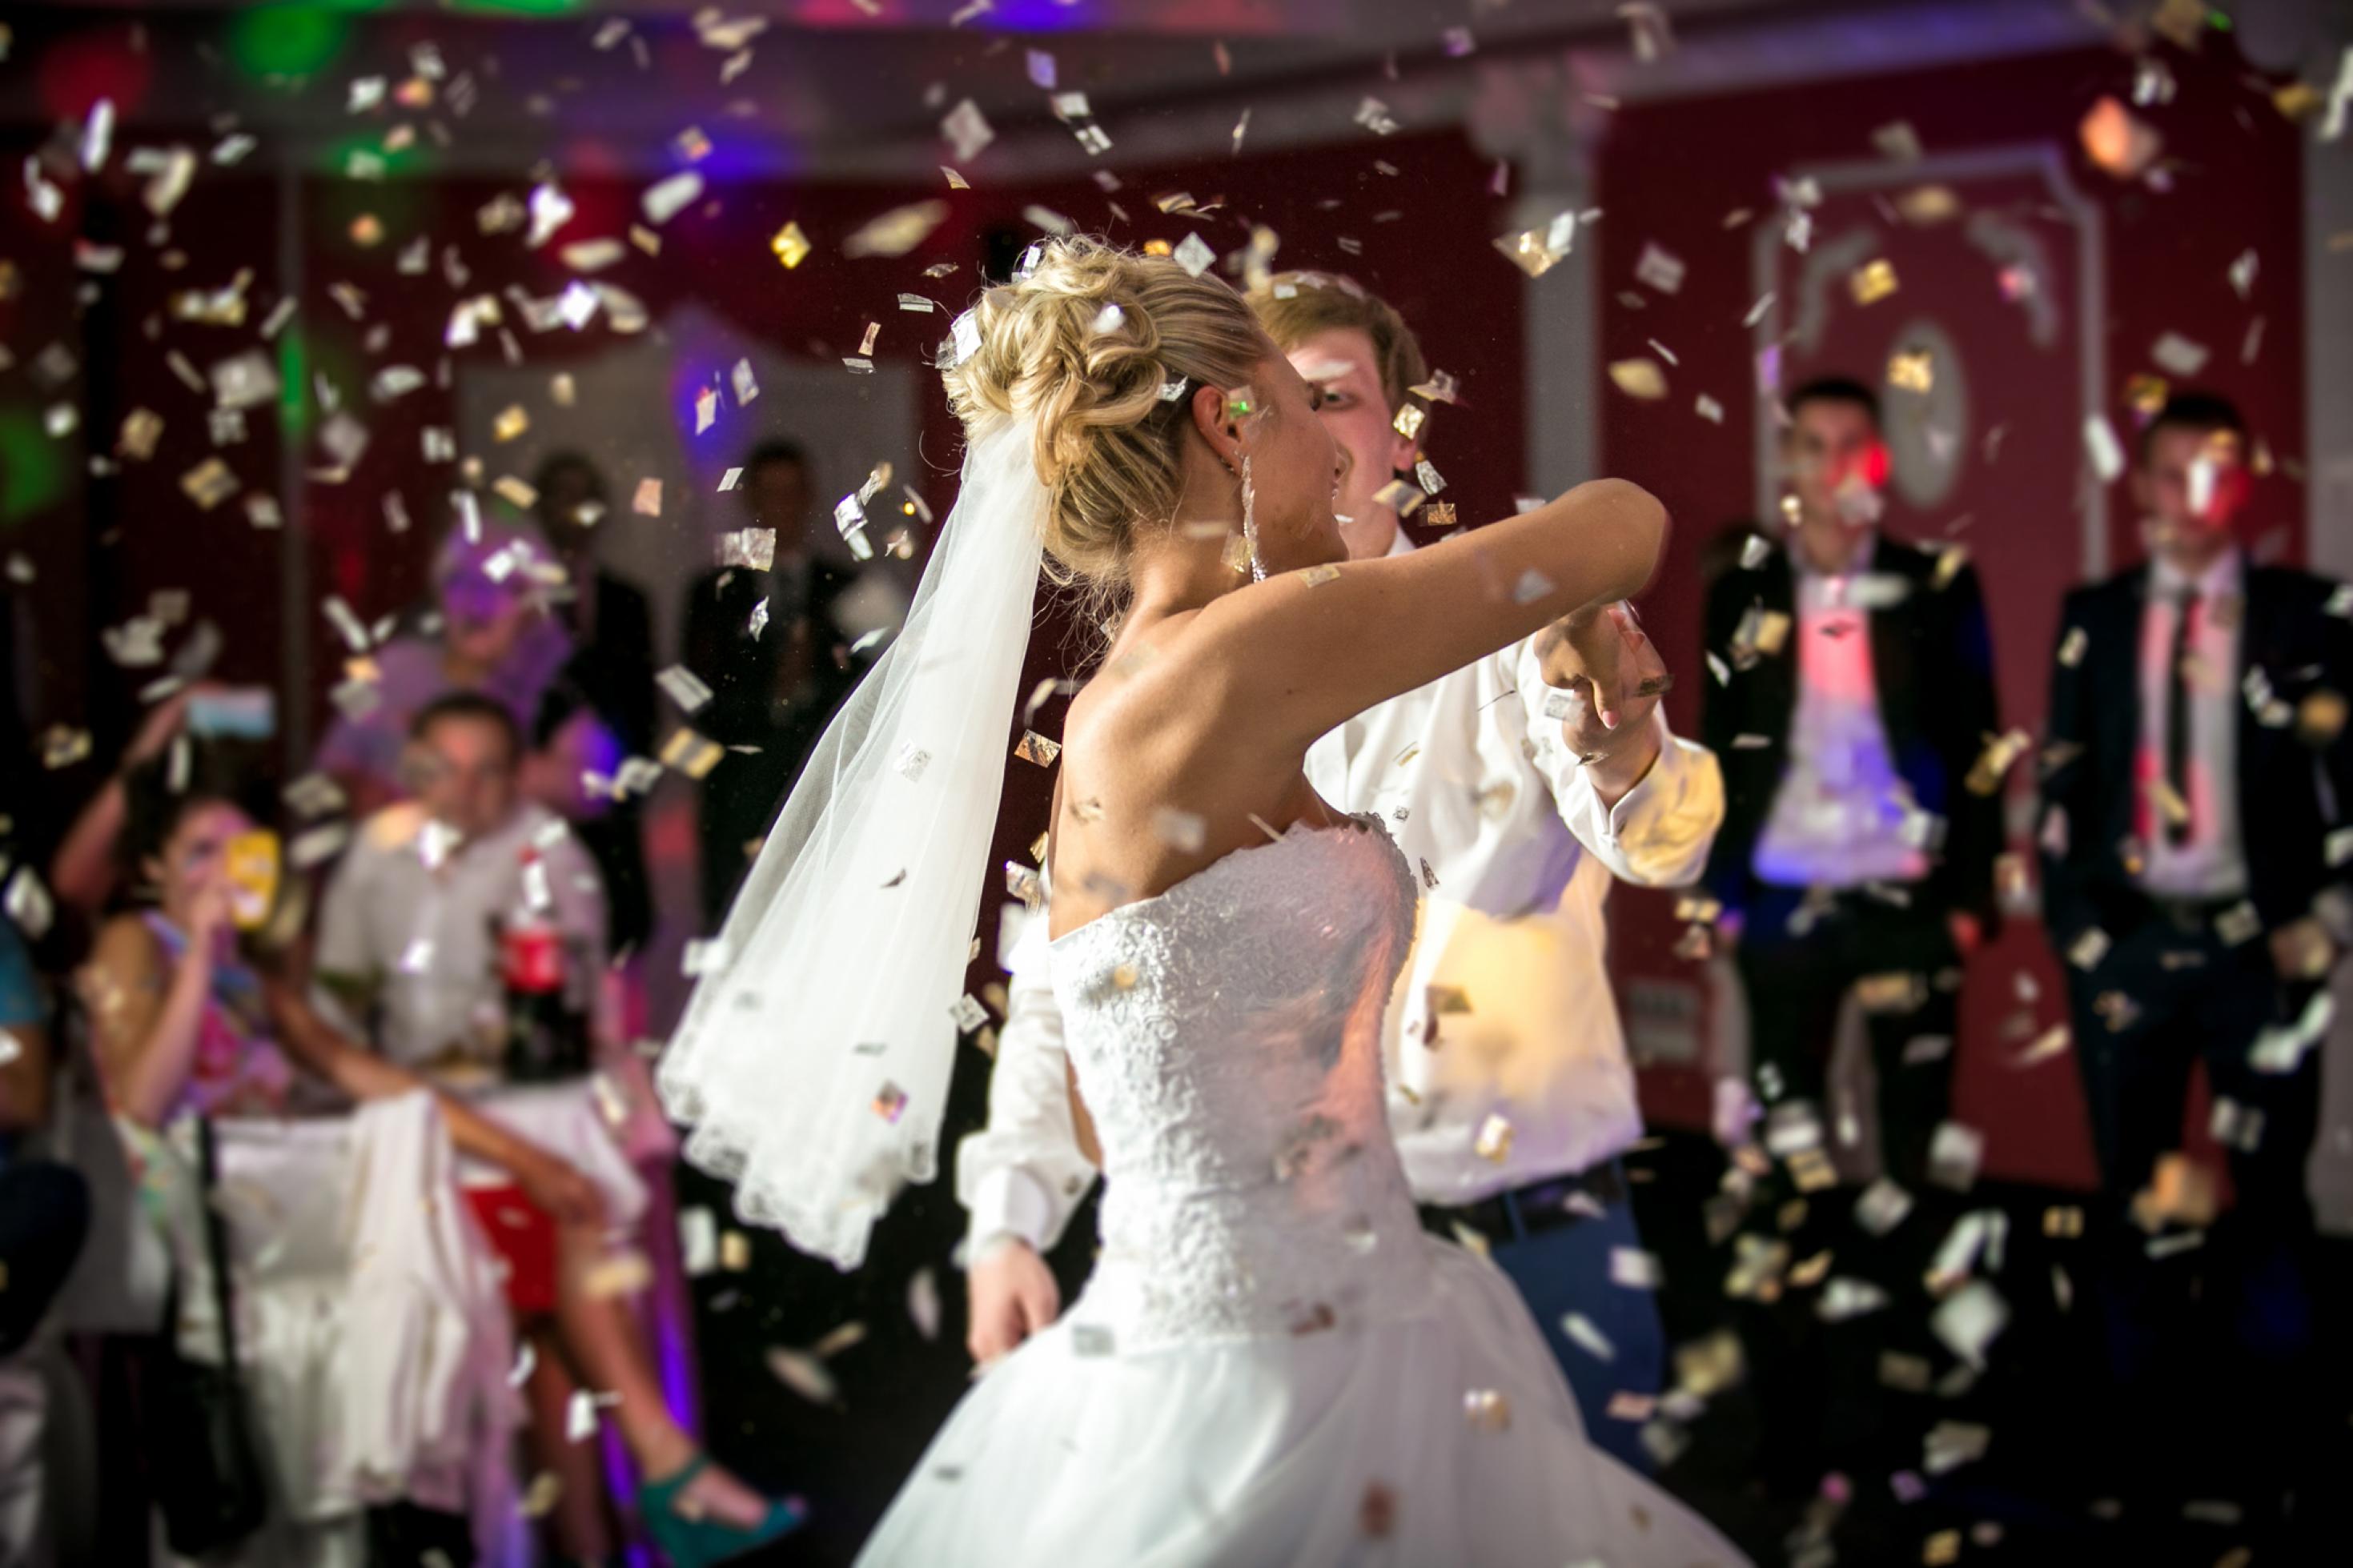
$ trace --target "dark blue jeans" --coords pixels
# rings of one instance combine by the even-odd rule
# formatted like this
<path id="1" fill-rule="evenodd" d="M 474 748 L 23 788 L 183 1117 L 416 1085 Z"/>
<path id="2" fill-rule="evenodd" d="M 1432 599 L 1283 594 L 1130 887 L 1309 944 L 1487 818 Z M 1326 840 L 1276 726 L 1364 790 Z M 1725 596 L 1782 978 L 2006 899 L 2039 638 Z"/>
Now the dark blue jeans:
<path id="1" fill-rule="evenodd" d="M 1601 1216 L 1582 1215 L 1532 1234 L 1520 1226 L 1490 1236 L 1492 1258 L 1513 1281 L 1540 1328 L 1577 1398 L 1590 1442 L 1640 1473 L 1649 1473 L 1652 1462 L 1640 1441 L 1641 1423 L 1608 1415 L 1612 1396 L 1622 1392 L 1654 1396 L 1662 1390 L 1665 1354 L 1664 1333 L 1652 1290 L 1617 1285 L 1611 1279 L 1610 1254 L 1617 1248 L 1640 1249 L 1641 1243 L 1630 1202 L 1621 1195 L 1606 1204 Z M 1608 1361 L 1570 1339 L 1562 1323 L 1569 1313 L 1580 1314 L 1606 1339 L 1613 1352 Z M 1446 1209 L 1424 1209 L 1439 1222 L 1431 1227 L 1445 1235 Z"/>

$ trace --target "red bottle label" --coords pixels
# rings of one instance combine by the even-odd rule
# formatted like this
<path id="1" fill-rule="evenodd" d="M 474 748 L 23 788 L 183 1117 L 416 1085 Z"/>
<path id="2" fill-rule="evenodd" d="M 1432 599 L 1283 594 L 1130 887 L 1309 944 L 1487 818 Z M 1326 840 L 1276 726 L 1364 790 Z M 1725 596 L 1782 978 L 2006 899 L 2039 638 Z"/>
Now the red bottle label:
<path id="1" fill-rule="evenodd" d="M 502 936 L 502 963 L 505 984 L 510 989 L 533 994 L 555 993 L 563 984 L 562 950 L 557 931 L 551 926 L 536 924 L 507 927 Z"/>

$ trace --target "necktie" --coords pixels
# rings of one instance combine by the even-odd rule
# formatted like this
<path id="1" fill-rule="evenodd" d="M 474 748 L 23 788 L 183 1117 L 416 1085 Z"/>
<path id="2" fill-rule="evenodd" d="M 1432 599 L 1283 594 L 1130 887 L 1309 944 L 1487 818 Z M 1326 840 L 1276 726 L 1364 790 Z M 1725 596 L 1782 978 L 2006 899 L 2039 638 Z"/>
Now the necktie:
<path id="1" fill-rule="evenodd" d="M 2192 589 L 2177 598 L 2176 625 L 2169 655 L 2165 747 L 2165 780 L 2184 809 L 2179 817 L 2168 812 L 2165 828 L 2169 843 L 2178 846 L 2189 841 L 2192 822 L 2190 781 L 2189 770 L 2191 724 L 2188 669 L 2193 628 L 2200 617 L 2202 597 Z"/>

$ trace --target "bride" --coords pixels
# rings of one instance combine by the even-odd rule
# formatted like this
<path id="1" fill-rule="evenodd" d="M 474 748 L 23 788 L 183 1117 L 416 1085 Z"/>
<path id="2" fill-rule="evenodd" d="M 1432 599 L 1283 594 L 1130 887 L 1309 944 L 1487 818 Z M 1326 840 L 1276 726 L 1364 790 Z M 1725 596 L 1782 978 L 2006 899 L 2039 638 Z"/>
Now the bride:
<path id="1" fill-rule="evenodd" d="M 990 290 L 942 349 L 950 398 L 969 437 L 961 491 L 904 633 L 827 736 L 768 840 L 661 1073 L 672 1110 L 696 1125 L 689 1154 L 738 1179 L 739 1206 L 847 1268 L 896 1189 L 931 1177 L 957 1030 L 980 1021 L 963 991 L 1042 548 L 1118 626 L 1097 675 L 1069 703 L 1047 857 L 1050 933 L 1082 1130 L 1107 1176 L 1098 1268 L 1069 1314 L 992 1369 L 945 1426 L 864 1550 L 872 1563 L 1736 1563 L 1738 1554 L 1697 1518 L 1586 1443 L 1574 1399 L 1517 1295 L 1490 1265 L 1421 1230 L 1385 1124 L 1378 1036 L 1385 1004 L 1414 932 L 1418 879 L 1376 819 L 1341 816 L 1303 775 L 1308 744 L 1347 718 L 1590 605 L 1634 594 L 1654 569 L 1666 521 L 1656 501 L 1630 483 L 1594 481 L 1540 509 L 1407 556 L 1349 563 L 1331 507 L 1341 458 L 1315 416 L 1315 396 L 1229 289 L 1164 259 L 1061 240 L 1034 249 L 1014 284 Z"/>

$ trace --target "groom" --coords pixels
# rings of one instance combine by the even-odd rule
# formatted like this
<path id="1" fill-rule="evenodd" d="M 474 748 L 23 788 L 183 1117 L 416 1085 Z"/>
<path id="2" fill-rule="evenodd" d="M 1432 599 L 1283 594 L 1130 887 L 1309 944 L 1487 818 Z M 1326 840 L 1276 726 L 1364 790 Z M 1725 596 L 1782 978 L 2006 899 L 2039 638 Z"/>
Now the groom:
<path id="1" fill-rule="evenodd" d="M 1671 735 L 1656 702 L 1664 666 L 1622 605 L 1573 626 L 1567 622 L 1358 716 L 1310 748 L 1305 772 L 1320 795 L 1345 811 L 1378 812 L 1426 888 L 1420 937 L 1384 1023 L 1390 1121 L 1426 1223 L 1443 1234 L 1476 1233 L 1522 1292 L 1575 1389 L 1592 1440 L 1641 1468 L 1637 1422 L 1608 1415 L 1613 1394 L 1658 1393 L 1664 1338 L 1650 1291 L 1613 1282 L 1612 1253 L 1640 1248 L 1618 1156 L 1641 1135 L 1633 1079 L 1604 965 L 1604 904 L 1613 878 L 1660 887 L 1696 879 L 1724 814 L 1723 788 L 1714 754 Z M 961 1144 L 957 1192 L 969 1211 L 970 1351 L 987 1363 L 1051 1322 L 1060 1310 L 1056 1285 L 1043 1260 L 1094 1176 L 1073 1131 L 1059 1012 L 1050 988 L 1044 919 L 1032 919 L 1016 950 L 986 1130 Z M 1424 497 L 1411 474 L 1432 395 L 1451 402 L 1451 383 L 1432 384 L 1418 342 L 1395 310 L 1345 277 L 1298 271 L 1276 276 L 1250 300 L 1268 332 L 1323 396 L 1321 415 L 1348 463 L 1335 506 L 1352 559 L 1410 552 L 1398 520 Z M 1589 668 L 1620 689 L 1594 695 Z"/>

